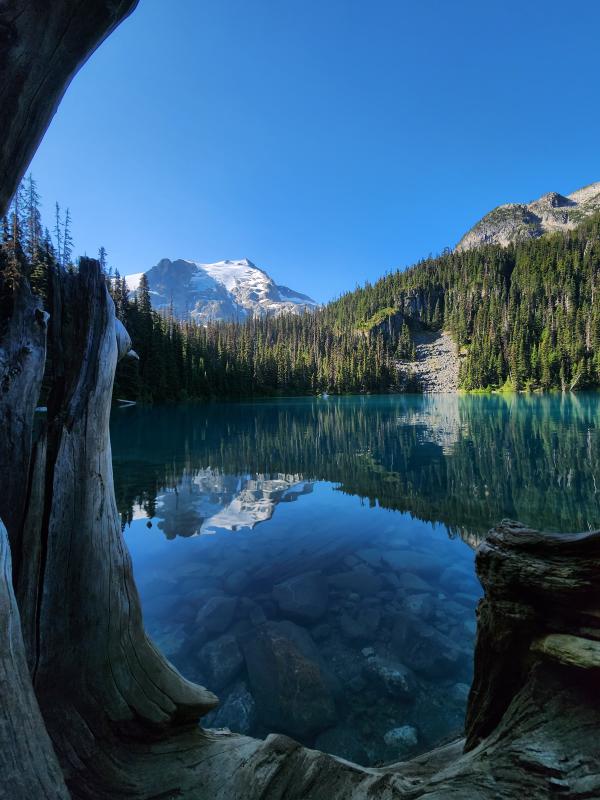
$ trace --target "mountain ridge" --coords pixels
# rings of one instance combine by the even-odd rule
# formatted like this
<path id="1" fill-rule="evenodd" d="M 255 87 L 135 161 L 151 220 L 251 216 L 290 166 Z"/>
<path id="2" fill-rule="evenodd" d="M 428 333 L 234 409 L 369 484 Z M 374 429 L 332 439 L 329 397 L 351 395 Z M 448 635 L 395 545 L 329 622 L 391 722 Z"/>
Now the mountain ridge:
<path id="1" fill-rule="evenodd" d="M 316 309 L 317 303 L 307 295 L 276 283 L 265 270 L 259 267 L 247 258 L 206 263 L 182 259 L 171 260 L 165 257 L 146 272 L 125 276 L 129 290 L 136 293 L 143 273 L 147 277 L 152 305 L 156 311 L 172 310 L 174 316 L 181 320 L 190 319 L 203 324 L 218 321 L 242 321 L 254 316 L 277 315 L 288 312 L 297 314 Z"/>
<path id="2" fill-rule="evenodd" d="M 594 182 L 565 195 L 552 191 L 528 203 L 508 203 L 497 206 L 485 215 L 465 233 L 454 249 L 459 252 L 488 244 L 496 244 L 504 247 L 516 242 L 539 237 L 547 233 L 572 230 L 587 218 L 600 210 L 600 182 Z"/>

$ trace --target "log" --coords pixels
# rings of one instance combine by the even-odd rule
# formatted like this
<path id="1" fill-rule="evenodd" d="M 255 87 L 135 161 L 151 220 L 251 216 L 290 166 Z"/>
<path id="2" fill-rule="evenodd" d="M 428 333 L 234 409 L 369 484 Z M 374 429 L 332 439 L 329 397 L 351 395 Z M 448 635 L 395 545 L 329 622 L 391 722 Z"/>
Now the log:
<path id="1" fill-rule="evenodd" d="M 485 590 L 485 599 L 480 603 L 475 658 L 475 675 L 470 697 L 466 724 L 468 749 L 473 748 L 495 728 L 511 701 L 529 679 L 532 665 L 543 654 L 552 662 L 566 662 L 566 646 L 560 647 L 560 639 L 550 638 L 554 645 L 551 653 L 547 634 L 578 636 L 583 629 L 589 630 L 588 640 L 600 639 L 600 621 L 589 609 L 600 610 L 600 531 L 576 534 L 540 533 L 515 522 L 505 521 L 489 533 L 477 552 L 477 571 Z"/>

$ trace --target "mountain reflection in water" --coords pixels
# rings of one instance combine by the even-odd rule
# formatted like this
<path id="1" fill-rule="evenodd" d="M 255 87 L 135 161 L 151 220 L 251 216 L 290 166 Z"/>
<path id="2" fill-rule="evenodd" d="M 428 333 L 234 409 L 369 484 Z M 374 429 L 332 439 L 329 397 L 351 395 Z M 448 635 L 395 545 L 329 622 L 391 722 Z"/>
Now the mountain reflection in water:
<path id="1" fill-rule="evenodd" d="M 310 483 L 318 480 L 336 483 L 340 491 L 356 495 L 385 508 L 409 512 L 423 520 L 445 523 L 452 532 L 464 532 L 476 538 L 505 516 L 543 528 L 562 530 L 586 529 L 599 525 L 600 451 L 599 445 L 600 399 L 596 393 L 583 395 L 519 396 L 402 396 L 301 399 L 230 404 L 186 405 L 156 408 L 131 408 L 115 411 L 112 422 L 114 466 L 119 508 L 125 522 L 142 513 L 162 518 L 156 507 L 161 502 L 169 507 L 167 535 L 189 535 L 210 529 L 204 524 L 216 515 L 225 514 L 223 528 L 249 526 L 270 518 L 277 503 L 308 492 Z M 175 506 L 181 515 L 181 527 L 172 523 Z"/>
<path id="2" fill-rule="evenodd" d="M 365 764 L 405 758 L 461 731 L 471 675 L 476 604 L 482 592 L 473 571 L 473 548 L 491 526 L 507 516 L 541 528 L 569 530 L 600 526 L 596 475 L 600 478 L 599 395 L 516 397 L 399 396 L 328 398 L 117 409 L 112 418 L 112 438 L 116 490 L 148 630 L 159 645 L 185 675 L 212 688 L 222 703 L 202 724 L 262 736 L 280 730 L 307 744 Z"/>
<path id="3" fill-rule="evenodd" d="M 166 488 L 156 497 L 154 514 L 160 519 L 158 526 L 168 538 L 214 533 L 219 529 L 234 531 L 244 528 L 252 529 L 259 523 L 270 519 L 279 502 L 290 502 L 312 491 L 312 483 L 303 481 L 302 477 L 279 474 L 271 476 L 259 475 L 254 476 L 248 475 L 235 476 L 222 474 L 217 470 L 206 468 L 189 473 L 184 471 L 174 488 Z"/>

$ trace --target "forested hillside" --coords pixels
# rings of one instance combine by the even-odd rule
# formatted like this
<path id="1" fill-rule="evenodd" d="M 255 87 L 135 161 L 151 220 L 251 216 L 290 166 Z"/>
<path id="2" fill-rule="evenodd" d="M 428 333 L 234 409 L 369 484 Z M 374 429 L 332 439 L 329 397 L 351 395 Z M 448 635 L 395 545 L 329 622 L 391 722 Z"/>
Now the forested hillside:
<path id="1" fill-rule="evenodd" d="M 557 234 L 507 247 L 492 246 L 456 253 L 448 252 L 349 293 L 312 314 L 256 319 L 243 324 L 181 325 L 151 312 L 149 298 L 143 289 L 133 304 L 127 301 L 124 280 L 114 282 L 118 310 L 140 350 L 140 369 L 127 385 L 124 374 L 120 378 L 124 393 L 141 392 L 155 397 L 227 395 L 231 396 L 278 393 L 386 391 L 418 388 L 410 378 L 411 332 L 421 327 L 450 330 L 465 355 L 461 364 L 460 382 L 463 389 L 505 388 L 524 389 L 582 389 L 600 385 L 600 217 L 593 217 L 574 232 Z"/>
<path id="2" fill-rule="evenodd" d="M 581 388 L 600 385 L 600 217 L 596 215 L 573 232 L 554 234 L 508 247 L 488 246 L 464 252 L 449 252 L 422 262 L 407 270 L 395 272 L 370 285 L 347 294 L 329 305 L 327 313 L 332 324 L 343 321 L 358 324 L 384 307 L 392 306 L 404 312 L 412 322 L 419 321 L 430 327 L 449 329 L 466 355 L 461 367 L 461 386 L 466 389 L 498 387 L 508 382 L 515 388 Z"/>
<path id="3" fill-rule="evenodd" d="M 570 233 L 561 233 L 505 247 L 488 246 L 455 253 L 447 252 L 346 294 L 313 313 L 256 318 L 240 323 L 214 323 L 206 325 L 176 321 L 171 314 L 153 312 L 145 276 L 135 296 L 129 294 L 125 279 L 107 269 L 107 281 L 118 315 L 130 332 L 140 360 L 123 362 L 116 377 L 115 396 L 148 401 L 283 394 L 405 391 L 418 389 L 409 365 L 414 356 L 412 333 L 422 328 L 450 330 L 462 352 L 460 382 L 463 389 L 507 388 L 522 389 L 579 389 L 600 386 L 600 216 L 594 216 Z M 74 269 L 69 213 L 62 214 L 57 206 L 53 236 L 42 227 L 36 183 L 30 177 L 17 194 L 9 216 L 3 220 L 0 265 L 7 285 L 21 274 L 30 275 L 33 287 L 48 303 L 49 271 Z M 102 247 L 98 256 L 106 269 L 107 255 Z"/>

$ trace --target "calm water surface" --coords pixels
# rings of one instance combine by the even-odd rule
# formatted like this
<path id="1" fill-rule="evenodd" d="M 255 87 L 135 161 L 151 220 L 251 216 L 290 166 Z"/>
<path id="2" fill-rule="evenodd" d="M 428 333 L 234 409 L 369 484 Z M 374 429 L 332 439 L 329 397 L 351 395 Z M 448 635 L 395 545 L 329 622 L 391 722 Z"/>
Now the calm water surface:
<path id="1" fill-rule="evenodd" d="M 461 731 L 472 669 L 475 609 L 481 590 L 473 569 L 474 546 L 491 526 L 507 516 L 544 529 L 573 530 L 600 526 L 600 395 L 513 397 L 401 396 L 304 399 L 115 410 L 111 421 L 116 493 L 150 634 L 184 674 L 216 691 L 222 703 L 203 723 L 260 736 L 279 730 L 303 742 L 365 764 L 407 757 Z"/>

